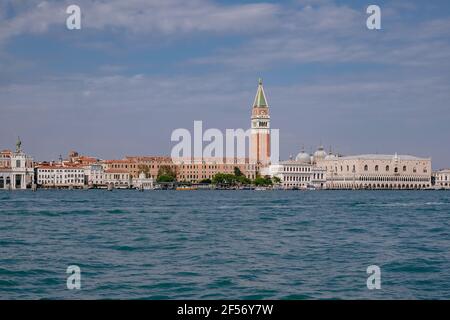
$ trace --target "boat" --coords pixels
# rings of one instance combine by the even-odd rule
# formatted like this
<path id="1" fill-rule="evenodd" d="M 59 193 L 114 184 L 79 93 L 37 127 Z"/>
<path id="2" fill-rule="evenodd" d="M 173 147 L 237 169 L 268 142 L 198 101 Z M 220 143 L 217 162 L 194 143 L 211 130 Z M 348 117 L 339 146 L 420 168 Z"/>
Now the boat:
<path id="1" fill-rule="evenodd" d="M 180 186 L 175 188 L 177 189 L 175 190 L 180 191 L 189 191 L 196 190 L 199 188 L 192 186 Z"/>

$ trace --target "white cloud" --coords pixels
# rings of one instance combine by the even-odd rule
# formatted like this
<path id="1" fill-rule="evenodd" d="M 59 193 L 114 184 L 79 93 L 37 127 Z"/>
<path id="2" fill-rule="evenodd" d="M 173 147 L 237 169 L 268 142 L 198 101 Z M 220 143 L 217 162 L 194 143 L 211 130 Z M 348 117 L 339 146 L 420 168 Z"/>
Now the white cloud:
<path id="1" fill-rule="evenodd" d="M 259 32 L 273 26 L 278 9 L 278 5 L 263 3 L 232 5 L 220 5 L 208 0 L 162 0 L 113 0 L 105 2 L 90 0 L 81 0 L 76 3 L 81 7 L 82 17 L 82 29 L 89 30 L 122 30 L 130 33 L 164 35 L 173 35 L 197 32 L 240 33 L 246 33 Z M 59 29 L 65 26 L 66 17 L 65 8 L 74 1 L 29 1 L 26 6 L 17 6 L 13 0 L 7 0 L 0 8 L 5 11 L 10 5 L 15 8 L 13 16 L 8 18 L 4 15 L 0 16 L 0 41 L 23 34 L 45 33 L 52 27 Z"/>
<path id="2" fill-rule="evenodd" d="M 283 22 L 276 30 L 272 30 L 262 37 L 253 37 L 237 48 L 229 48 L 223 49 L 211 55 L 190 60 L 195 64 L 220 64 L 239 68 L 254 69 L 269 68 L 274 65 L 294 63 L 298 64 L 319 63 L 376 63 L 400 66 L 450 66 L 450 19 L 433 19 L 413 24 L 399 22 L 394 9 L 383 19 L 383 31 L 370 31 L 365 26 L 365 21 L 367 17 L 362 7 L 360 11 L 344 5 L 339 6 L 326 1 L 324 6 L 311 6 L 307 5 L 291 11 L 283 12 Z"/>

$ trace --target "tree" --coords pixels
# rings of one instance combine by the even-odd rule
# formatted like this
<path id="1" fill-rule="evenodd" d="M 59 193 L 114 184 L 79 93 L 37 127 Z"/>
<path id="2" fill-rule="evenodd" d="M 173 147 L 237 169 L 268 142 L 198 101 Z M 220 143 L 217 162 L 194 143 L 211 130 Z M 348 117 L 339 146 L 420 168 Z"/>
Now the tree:
<path id="1" fill-rule="evenodd" d="M 255 178 L 253 182 L 256 186 L 267 186 L 272 185 L 272 180 L 270 178 L 258 176 L 258 177 Z"/>
<path id="2" fill-rule="evenodd" d="M 243 175 L 241 175 L 236 177 L 237 182 L 243 185 L 246 185 L 251 184 L 251 180 Z"/>
<path id="3" fill-rule="evenodd" d="M 237 177 L 243 176 L 243 174 L 239 168 L 240 167 L 234 167 L 234 175 Z"/>
<path id="4" fill-rule="evenodd" d="M 274 177 L 273 175 L 272 180 L 274 184 L 278 184 L 281 183 L 281 179 L 279 177 L 275 176 Z"/>
<path id="5" fill-rule="evenodd" d="M 199 183 L 204 184 L 211 184 L 212 183 L 211 179 L 206 178 L 208 179 L 203 179 L 199 181 Z"/>
<path id="6" fill-rule="evenodd" d="M 232 174 L 218 173 L 213 177 L 212 182 L 212 183 L 217 184 L 223 184 L 232 185 L 236 183 L 236 177 Z"/>
<path id="7" fill-rule="evenodd" d="M 165 165 L 161 165 L 158 170 L 157 181 L 158 183 L 162 183 L 175 182 L 176 180 L 176 171 L 171 166 Z"/>

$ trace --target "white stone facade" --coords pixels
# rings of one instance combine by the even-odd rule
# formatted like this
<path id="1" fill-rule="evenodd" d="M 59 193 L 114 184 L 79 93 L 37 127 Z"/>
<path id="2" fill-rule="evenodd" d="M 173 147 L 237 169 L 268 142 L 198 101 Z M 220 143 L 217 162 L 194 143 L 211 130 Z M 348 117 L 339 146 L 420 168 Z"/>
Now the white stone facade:
<path id="1" fill-rule="evenodd" d="M 374 155 L 361 155 L 341 157 L 328 157 L 317 162 L 318 166 L 326 170 L 327 188 L 330 189 L 424 189 L 431 188 L 431 177 L 432 171 L 430 158 L 422 158 L 406 155 Z"/>
<path id="2" fill-rule="evenodd" d="M 19 146 L 15 153 L 7 150 L 0 152 L 0 189 L 14 190 L 21 189 L 25 189 L 30 188 L 34 180 L 34 176 L 33 159 L 29 156 L 22 152 Z"/>
<path id="3" fill-rule="evenodd" d="M 154 189 L 154 179 L 151 177 L 147 178 L 145 174 L 146 173 L 141 172 L 138 178 L 133 178 L 132 181 L 132 187 L 137 189 L 146 190 Z"/>
<path id="4" fill-rule="evenodd" d="M 440 170 L 434 173 L 435 181 L 435 187 L 441 189 L 449 189 L 450 191 L 450 169 L 443 169 L 445 170 Z"/>
<path id="5" fill-rule="evenodd" d="M 261 175 L 265 176 L 278 177 L 281 181 L 281 186 L 286 189 L 304 189 L 312 187 L 317 188 L 324 188 L 326 183 L 326 171 L 323 169 L 301 161 L 291 160 L 286 161 L 282 161 L 278 164 L 269 166 L 261 169 Z"/>
<path id="6" fill-rule="evenodd" d="M 91 187 L 104 188 L 109 187 L 119 189 L 123 189 L 130 188 L 132 184 L 132 180 L 131 175 L 129 171 L 125 169 L 106 169 L 100 164 L 91 165 L 86 171 L 88 184 Z"/>
<path id="7" fill-rule="evenodd" d="M 38 187 L 49 188 L 83 188 L 85 184 L 85 177 L 84 168 L 77 166 L 49 165 L 44 165 L 37 167 L 36 171 L 37 177 L 37 183 Z"/>

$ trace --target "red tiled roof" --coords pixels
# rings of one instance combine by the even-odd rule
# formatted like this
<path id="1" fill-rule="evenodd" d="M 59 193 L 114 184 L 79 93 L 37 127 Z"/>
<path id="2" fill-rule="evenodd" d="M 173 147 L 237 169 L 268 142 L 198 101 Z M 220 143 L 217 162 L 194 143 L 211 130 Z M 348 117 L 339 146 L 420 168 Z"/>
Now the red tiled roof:
<path id="1" fill-rule="evenodd" d="M 120 169 L 107 169 L 103 172 L 108 173 L 120 173 L 127 174 L 130 173 L 126 170 Z"/>
<path id="2" fill-rule="evenodd" d="M 134 162 L 135 161 L 128 160 L 122 159 L 124 160 L 103 160 L 102 162 L 106 164 L 123 163 L 130 164 Z"/>
<path id="3" fill-rule="evenodd" d="M 52 165 L 37 165 L 37 168 L 40 169 L 53 169 L 57 170 L 62 169 L 83 169 L 83 166 L 78 166 L 74 165 L 70 166 Z"/>
<path id="4" fill-rule="evenodd" d="M 171 157 L 163 156 L 126 156 L 125 158 L 130 160 L 137 161 L 148 161 L 165 162 L 172 162 L 172 161 Z"/>

